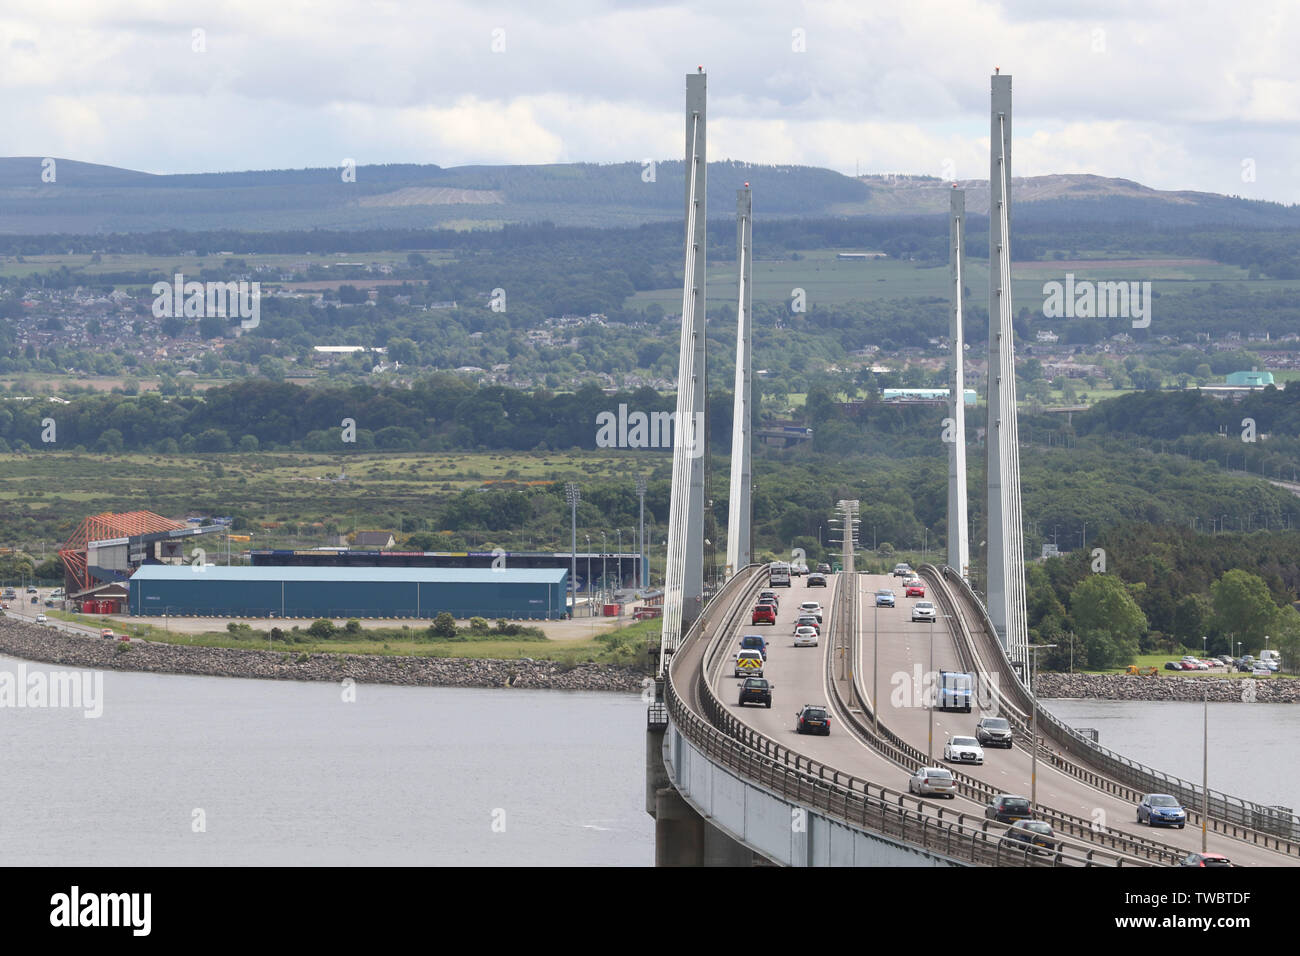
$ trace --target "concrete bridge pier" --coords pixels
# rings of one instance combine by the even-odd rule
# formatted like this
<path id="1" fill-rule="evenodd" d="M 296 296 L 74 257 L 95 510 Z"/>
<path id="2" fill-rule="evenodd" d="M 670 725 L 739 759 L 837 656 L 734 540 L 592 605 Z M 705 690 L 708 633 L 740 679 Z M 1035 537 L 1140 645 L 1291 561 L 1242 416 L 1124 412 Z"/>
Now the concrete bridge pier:
<path id="1" fill-rule="evenodd" d="M 756 862 L 755 853 L 703 818 L 673 787 L 663 760 L 664 729 L 652 723 L 647 732 L 646 767 L 646 810 L 655 820 L 655 867 L 690 866 L 749 867 Z"/>

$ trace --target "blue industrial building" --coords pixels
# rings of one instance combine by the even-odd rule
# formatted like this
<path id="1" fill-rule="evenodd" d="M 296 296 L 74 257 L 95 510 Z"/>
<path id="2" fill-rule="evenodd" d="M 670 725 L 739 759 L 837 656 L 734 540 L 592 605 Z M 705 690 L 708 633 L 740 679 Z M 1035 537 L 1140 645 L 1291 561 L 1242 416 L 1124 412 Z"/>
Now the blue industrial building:
<path id="1" fill-rule="evenodd" d="M 281 618 L 433 618 L 445 610 L 460 619 L 479 616 L 491 619 L 553 619 L 567 616 L 568 571 L 560 569 L 506 569 L 253 567 L 144 565 L 130 578 L 129 613 L 134 615 Z"/>

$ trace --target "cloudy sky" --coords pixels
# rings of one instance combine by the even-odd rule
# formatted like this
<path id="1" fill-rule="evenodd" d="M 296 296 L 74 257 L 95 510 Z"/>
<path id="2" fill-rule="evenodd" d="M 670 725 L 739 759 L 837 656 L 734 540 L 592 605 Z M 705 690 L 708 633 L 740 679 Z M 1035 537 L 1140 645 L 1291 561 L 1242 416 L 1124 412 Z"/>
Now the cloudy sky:
<path id="1" fill-rule="evenodd" d="M 0 87 L 6 120 L 1 155 L 56 156 L 162 173 L 333 166 L 343 161 L 462 164 L 635 161 L 682 156 L 684 74 L 702 63 L 709 75 L 709 158 L 820 165 L 850 174 L 904 172 L 977 179 L 987 175 L 988 77 L 996 65 L 1014 77 L 1015 175 L 1085 172 L 1133 179 L 1162 189 L 1198 189 L 1291 203 L 1300 197 L 1300 4 L 1284 2 L 985 0 L 833 0 L 799 3 L 729 0 L 689 4 L 602 0 L 464 2 L 372 0 L 244 0 L 192 3 L 169 0 L 59 0 L 55 3 L 0 2 Z"/>

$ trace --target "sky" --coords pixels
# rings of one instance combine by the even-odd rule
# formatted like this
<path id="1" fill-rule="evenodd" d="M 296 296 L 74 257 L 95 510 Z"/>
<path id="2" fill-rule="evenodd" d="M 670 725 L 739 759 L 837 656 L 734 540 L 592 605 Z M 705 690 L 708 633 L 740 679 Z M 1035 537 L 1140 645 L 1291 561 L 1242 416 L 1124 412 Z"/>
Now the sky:
<path id="1" fill-rule="evenodd" d="M 6 121 L 0 155 L 66 158 L 161 173 L 402 163 L 475 164 L 642 161 L 683 155 L 684 75 L 703 65 L 708 75 L 709 158 L 823 166 L 845 173 L 906 173 L 975 180 L 987 177 L 989 78 L 995 67 L 1013 76 L 1013 172 L 1017 176 L 1083 172 L 1129 179 L 1161 189 L 1195 189 L 1287 203 L 1300 202 L 1300 6 L 1286 2 L 983 0 L 831 0 L 804 3 L 728 0 L 683 4 L 603 0 L 427 0 L 274 0 L 180 3 L 170 0 L 63 0 L 45 4 L 0 0 L 0 89 Z"/>

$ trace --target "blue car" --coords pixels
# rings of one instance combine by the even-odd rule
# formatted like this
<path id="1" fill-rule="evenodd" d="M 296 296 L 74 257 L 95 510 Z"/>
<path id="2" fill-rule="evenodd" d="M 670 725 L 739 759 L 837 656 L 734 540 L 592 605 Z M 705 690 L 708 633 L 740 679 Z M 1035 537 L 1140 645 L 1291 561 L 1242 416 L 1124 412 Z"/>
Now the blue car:
<path id="1" fill-rule="evenodd" d="M 876 592 L 875 603 L 876 607 L 895 607 L 895 598 L 893 590 L 883 589 Z"/>
<path id="2" fill-rule="evenodd" d="M 1141 824 L 1184 827 L 1186 822 L 1186 811 L 1173 796 L 1165 794 L 1150 794 L 1143 797 L 1137 808 L 1137 822 Z"/>
<path id="3" fill-rule="evenodd" d="M 760 652 L 764 661 L 766 660 L 767 641 L 760 635 L 745 635 L 741 638 L 740 645 L 742 650 L 755 650 Z"/>

